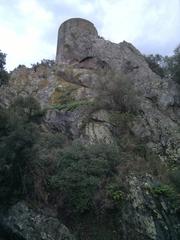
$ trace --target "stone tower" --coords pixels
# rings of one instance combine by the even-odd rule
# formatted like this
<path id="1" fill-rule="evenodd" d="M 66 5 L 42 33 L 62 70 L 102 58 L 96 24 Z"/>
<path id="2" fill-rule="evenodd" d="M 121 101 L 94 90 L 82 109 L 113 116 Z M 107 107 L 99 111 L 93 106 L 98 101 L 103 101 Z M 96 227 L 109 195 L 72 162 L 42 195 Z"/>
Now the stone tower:
<path id="1" fill-rule="evenodd" d="M 70 63 L 79 62 L 85 58 L 90 57 L 91 57 L 92 53 L 92 49 L 93 39 L 97 39 L 98 35 L 97 31 L 95 27 L 92 23 L 87 20 L 79 18 L 73 18 L 66 21 L 60 26 L 58 34 L 57 52 L 56 56 L 56 60 L 57 64 L 64 63 Z"/>

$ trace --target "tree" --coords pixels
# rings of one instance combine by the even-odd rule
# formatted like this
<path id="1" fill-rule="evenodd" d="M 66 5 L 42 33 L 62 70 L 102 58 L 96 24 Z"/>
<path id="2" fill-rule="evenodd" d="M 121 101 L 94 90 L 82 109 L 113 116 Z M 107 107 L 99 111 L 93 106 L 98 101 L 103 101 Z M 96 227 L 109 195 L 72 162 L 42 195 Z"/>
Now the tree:
<path id="1" fill-rule="evenodd" d="M 145 55 L 145 59 L 147 62 L 152 71 L 154 72 L 162 78 L 165 77 L 165 74 L 163 66 L 164 58 L 164 57 L 158 54 L 155 55 L 151 54 L 146 56 Z"/>
<path id="2" fill-rule="evenodd" d="M 50 179 L 50 184 L 53 189 L 60 193 L 61 198 L 59 202 L 59 210 L 62 210 L 64 214 L 80 214 L 84 212 L 88 211 L 94 208 L 95 199 L 96 193 L 100 190 L 100 186 L 102 182 L 106 182 L 113 177 L 116 173 L 116 167 L 120 160 L 120 154 L 117 146 L 113 145 L 96 144 L 96 145 L 85 146 L 77 143 L 73 143 L 73 144 L 59 151 L 56 164 L 54 175 Z"/>
<path id="3" fill-rule="evenodd" d="M 108 70 L 108 71 L 97 72 L 98 80 L 96 84 L 96 88 L 97 94 L 95 107 L 97 107 L 101 109 L 111 109 L 122 112 L 129 112 L 136 113 L 138 112 L 139 100 L 137 95 L 138 95 L 133 85 L 133 84 L 124 74 Z"/>
<path id="4" fill-rule="evenodd" d="M 5 200 L 18 194 L 27 194 L 29 187 L 33 180 L 31 176 L 31 172 L 33 167 L 33 160 L 36 154 L 33 150 L 33 145 L 37 142 L 39 135 L 39 130 L 36 123 L 37 121 L 35 117 L 40 110 L 39 104 L 31 97 L 24 98 L 20 97 L 14 101 L 14 103 L 10 105 L 8 109 L 0 108 L 0 187 L 0 198 Z"/>
<path id="5" fill-rule="evenodd" d="M 145 56 L 145 58 L 148 64 L 152 71 L 156 73 L 158 75 L 163 78 L 164 77 L 172 78 L 174 81 L 180 84 L 180 44 L 175 48 L 174 53 L 172 56 L 164 56 L 164 57 L 158 54 L 154 55 L 152 54 Z"/>
<path id="6" fill-rule="evenodd" d="M 175 48 L 174 53 L 174 55 L 173 56 L 168 58 L 169 57 L 166 57 L 167 67 L 166 72 L 167 70 L 167 73 L 171 76 L 173 80 L 180 84 L 180 44 Z"/>
<path id="7" fill-rule="evenodd" d="M 1 52 L 1 49 L 0 52 L 0 86 L 7 83 L 8 79 L 8 74 L 6 70 L 5 71 L 6 59 L 6 54 Z"/>

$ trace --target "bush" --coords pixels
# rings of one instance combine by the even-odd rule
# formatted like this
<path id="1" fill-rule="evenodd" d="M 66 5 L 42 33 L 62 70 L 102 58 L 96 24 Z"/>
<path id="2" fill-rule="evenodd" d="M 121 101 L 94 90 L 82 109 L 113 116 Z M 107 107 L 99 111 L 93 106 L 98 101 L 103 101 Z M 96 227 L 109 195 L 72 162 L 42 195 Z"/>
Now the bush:
<path id="1" fill-rule="evenodd" d="M 50 179 L 50 184 L 52 188 L 57 190 L 60 194 L 61 198 L 61 202 L 59 208 L 69 210 L 69 213 L 76 213 L 80 214 L 86 211 L 88 211 L 94 208 L 94 202 L 95 196 L 104 180 L 112 177 L 116 172 L 116 167 L 119 161 L 119 151 L 115 146 L 111 145 L 109 146 L 101 144 L 95 145 L 85 146 L 75 143 L 71 146 L 67 147 L 59 152 L 57 161 L 56 170 L 54 174 Z"/>
<path id="2" fill-rule="evenodd" d="M 153 71 L 161 77 L 161 78 L 166 77 L 171 78 L 176 82 L 180 84 L 180 44 L 175 48 L 174 53 L 172 56 L 164 56 L 164 57 L 158 54 L 154 55 L 150 54 L 152 55 L 145 56 L 145 59 L 147 62 L 152 71 Z"/>
<path id="3" fill-rule="evenodd" d="M 157 54 L 156 55 L 150 54 L 151 55 L 144 56 L 146 61 L 148 64 L 150 69 L 162 78 L 165 77 L 165 71 L 162 65 L 163 65 L 164 61 L 164 59 L 161 55 Z"/>
<path id="4" fill-rule="evenodd" d="M 161 185 L 154 186 L 151 190 L 152 193 L 156 196 L 162 196 L 170 198 L 173 198 L 173 200 L 176 196 L 176 194 L 174 190 L 170 185 L 160 184 Z"/>
<path id="5" fill-rule="evenodd" d="M 33 151 L 33 146 L 37 141 L 39 137 L 39 130 L 37 126 L 34 121 L 35 115 L 37 118 L 37 112 L 39 112 L 39 105 L 36 101 L 29 97 L 25 98 L 20 98 L 16 99 L 14 103 L 7 109 L 1 109 L 0 114 L 0 120 L 1 124 L 0 133 L 0 171 L 1 175 L 0 180 L 1 187 L 0 192 L 0 198 L 6 200 L 7 198 L 11 198 L 18 194 L 22 195 L 27 194 L 30 190 L 32 183 L 33 160 L 35 158 L 36 152 Z"/>
<path id="6" fill-rule="evenodd" d="M 107 187 L 107 193 L 108 197 L 114 201 L 116 203 L 121 204 L 123 199 L 124 199 L 124 191 L 123 193 L 121 185 L 117 180 L 115 181 L 110 182 L 108 186 Z"/>
<path id="7" fill-rule="evenodd" d="M 41 109 L 41 107 L 39 103 L 36 99 L 31 96 L 24 97 L 20 96 L 18 96 L 10 106 L 9 109 L 8 108 L 10 119 L 11 117 L 14 122 L 15 119 L 17 120 L 23 122 L 28 122 L 32 121 L 34 122 L 40 118 L 44 113 Z"/>
<path id="8" fill-rule="evenodd" d="M 175 81 L 180 84 L 180 44 L 175 48 L 174 53 L 174 55 L 172 57 L 168 58 L 168 71 L 170 72 L 171 76 L 173 79 Z"/>
<path id="9" fill-rule="evenodd" d="M 110 122 L 114 128 L 114 134 L 118 139 L 120 135 L 128 133 L 130 131 L 130 127 L 132 123 L 133 119 L 134 121 L 135 115 L 133 113 L 127 112 L 113 111 L 110 115 L 110 119 L 109 117 Z"/>
<path id="10" fill-rule="evenodd" d="M 171 171 L 170 172 L 170 179 L 171 181 L 179 192 L 180 192 L 180 168 L 176 168 Z"/>
<path id="11" fill-rule="evenodd" d="M 51 67 L 55 65 L 55 61 L 54 60 L 44 59 L 43 60 L 42 59 L 40 63 L 38 62 L 34 64 L 31 64 L 32 68 L 36 71 L 38 67 L 43 66 L 47 67 Z"/>
<path id="12" fill-rule="evenodd" d="M 6 59 L 6 54 L 2 53 L 0 49 L 0 86 L 6 84 L 8 82 L 9 76 L 6 70 L 5 71 Z"/>
<path id="13" fill-rule="evenodd" d="M 110 71 L 106 71 L 108 72 L 99 72 L 97 73 L 98 77 L 97 86 L 96 85 L 97 95 L 97 99 L 96 101 L 100 108 L 103 108 L 110 109 L 122 112 L 127 112 L 136 113 L 138 110 L 139 98 L 138 100 L 137 94 L 134 87 L 133 86 L 132 82 L 124 75 L 116 72 Z"/>
<path id="14" fill-rule="evenodd" d="M 36 141 L 33 147 L 32 152 L 36 152 L 36 155 L 32 161 L 31 159 L 31 165 L 33 169 L 32 175 L 34 180 L 33 191 L 31 191 L 32 195 L 32 198 L 38 202 L 39 204 L 39 202 L 47 204 L 48 200 L 48 187 L 49 189 L 48 181 L 49 176 L 51 176 L 54 171 L 55 167 L 55 162 L 57 158 L 58 152 L 61 149 L 68 143 L 67 138 L 60 133 L 42 132 L 39 135 L 38 141 Z"/>
<path id="15" fill-rule="evenodd" d="M 92 106 L 93 103 L 90 103 L 92 102 L 85 100 L 74 101 L 76 100 L 63 104 L 53 105 L 50 107 L 53 109 L 55 109 L 68 111 L 72 111 L 82 106 Z"/>

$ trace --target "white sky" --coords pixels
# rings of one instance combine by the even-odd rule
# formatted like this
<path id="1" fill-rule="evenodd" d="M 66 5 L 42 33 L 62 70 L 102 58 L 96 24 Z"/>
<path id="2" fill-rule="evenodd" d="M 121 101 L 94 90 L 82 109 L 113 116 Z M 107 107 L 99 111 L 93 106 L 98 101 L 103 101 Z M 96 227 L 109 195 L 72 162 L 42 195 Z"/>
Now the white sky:
<path id="1" fill-rule="evenodd" d="M 117 43 L 125 40 L 130 42 L 136 46 L 142 53 L 159 53 L 163 55 L 172 54 L 174 49 L 180 42 L 180 0 L 90 0 L 4 0 L 0 0 L 0 50 L 7 54 L 7 69 L 11 70 L 21 64 L 29 65 L 45 59 L 54 59 L 56 51 L 57 33 L 59 27 L 62 22 L 73 17 L 79 17 L 87 19 L 94 23 L 100 35 L 107 39 Z"/>

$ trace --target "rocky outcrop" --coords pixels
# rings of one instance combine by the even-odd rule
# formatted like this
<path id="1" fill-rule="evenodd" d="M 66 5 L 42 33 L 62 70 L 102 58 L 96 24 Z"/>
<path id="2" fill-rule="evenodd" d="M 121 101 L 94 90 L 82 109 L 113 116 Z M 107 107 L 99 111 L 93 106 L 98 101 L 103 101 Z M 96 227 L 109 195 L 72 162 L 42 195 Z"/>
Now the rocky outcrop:
<path id="1" fill-rule="evenodd" d="M 96 29 L 92 23 L 86 20 L 77 18 L 69 20 L 63 23 L 59 30 L 56 60 L 56 65 L 50 66 L 38 65 L 31 68 L 19 67 L 13 71 L 8 85 L 0 87 L 0 104 L 7 105 L 18 95 L 31 95 L 38 99 L 42 107 L 46 109 L 46 114 L 43 120 L 43 129 L 63 133 L 71 140 L 80 139 L 83 144 L 102 142 L 107 144 L 116 143 L 116 137 L 119 141 L 125 136 L 120 132 L 114 134 L 116 130 L 111 118 L 112 113 L 116 111 L 112 108 L 114 101 L 111 96 L 103 95 L 102 91 L 112 83 L 115 75 L 120 79 L 125 77 L 128 85 L 119 84 L 116 92 L 117 96 L 123 92 L 119 90 L 130 85 L 129 94 L 132 94 L 131 89 L 133 89 L 133 95 L 125 96 L 128 104 L 135 97 L 139 99 L 136 105 L 136 113 L 127 130 L 142 143 L 158 155 L 163 163 L 180 164 L 180 86 L 170 79 L 163 79 L 150 69 L 143 56 L 132 44 L 125 42 L 116 44 L 99 37 Z M 167 196 L 157 195 L 151 190 L 158 185 L 153 177 L 145 173 L 144 176 L 137 176 L 138 174 L 126 176 L 126 182 L 127 194 L 118 217 L 118 234 L 114 239 L 135 240 L 176 240 L 180 239 L 178 216 Z M 2 215 L 0 225 L 4 233 L 13 234 L 14 239 L 72 239 L 68 229 L 55 218 L 46 216 L 43 212 L 36 212 L 23 203 L 19 203 L 10 209 L 7 213 Z M 123 167 L 123 162 L 119 168 Z"/>
<path id="2" fill-rule="evenodd" d="M 52 216 L 49 216 L 42 211 L 33 210 L 24 202 L 19 202 L 8 210 L 5 214 L 1 211 L 0 218 L 0 236 L 6 239 L 27 240 L 31 239 L 32 240 L 72 240 L 74 239 L 67 228 L 62 224 L 60 223 L 58 219 Z"/>
<path id="3" fill-rule="evenodd" d="M 63 23 L 59 30 L 56 61 L 57 65 L 52 66 L 38 65 L 31 68 L 20 67 L 13 71 L 8 86 L 4 86 L 0 88 L 0 95 L 1 103 L 6 105 L 15 97 L 19 95 L 31 95 L 38 99 L 43 107 L 47 109 L 47 117 L 45 121 L 49 127 L 55 128 L 61 130 L 69 129 L 71 139 L 80 138 L 89 139 L 90 143 L 96 139 L 105 139 L 111 142 L 113 141 L 111 136 L 112 126 L 108 121 L 95 122 L 89 113 L 89 102 L 98 96 L 97 89 L 101 81 L 101 88 L 105 82 L 112 82 L 111 77 L 107 75 L 108 71 L 116 72 L 116 74 L 126 76 L 128 82 L 135 91 L 139 99 L 138 108 L 139 114 L 134 121 L 131 127 L 131 131 L 154 151 L 160 155 L 163 160 L 175 162 L 179 162 L 180 140 L 180 134 L 179 130 L 180 120 L 180 86 L 170 79 L 162 79 L 153 72 L 152 72 L 141 53 L 133 46 L 130 43 L 124 42 L 117 44 L 105 40 L 99 36 L 93 24 L 86 20 L 77 18 L 79 19 L 71 19 Z M 72 101 L 75 107 L 65 111 L 60 110 L 59 106 L 69 102 L 71 106 Z M 86 125 L 88 115 L 91 120 Z M 64 95 L 70 97 L 64 101 Z M 109 136 L 102 137 L 102 133 Z M 64 124 L 64 121 L 62 125 L 62 119 L 66 119 Z M 112 100 L 107 98 L 107 102 Z M 54 116 L 56 116 L 56 120 L 54 122 Z"/>
<path id="4" fill-rule="evenodd" d="M 143 177 L 131 176 L 128 177 L 127 183 L 129 186 L 129 191 L 127 199 L 125 204 L 122 210 L 122 223 L 123 235 L 122 239 L 128 239 L 149 240 L 147 239 L 156 240 L 178 240 L 180 236 L 179 221 L 175 212 L 171 207 L 171 203 L 168 199 L 168 197 L 164 197 L 161 195 L 156 195 L 154 190 L 158 186 L 158 182 L 154 181 L 152 177 L 147 175 Z"/>
<path id="5" fill-rule="evenodd" d="M 98 82 L 97 71 L 104 71 L 104 77 L 106 74 L 108 68 L 120 75 L 125 75 L 130 83 L 136 91 L 140 101 L 138 109 L 141 113 L 135 122 L 132 128 L 133 133 L 144 141 L 160 155 L 164 151 L 162 158 L 173 161 L 179 161 L 180 131 L 179 133 L 180 99 L 180 86 L 170 79 L 161 79 L 161 77 L 156 75 L 149 67 L 141 53 L 133 46 L 130 43 L 124 42 L 117 44 L 107 41 L 100 37 L 95 30 L 93 25 L 88 23 L 89 34 L 85 27 L 87 23 L 86 20 L 80 19 L 71 19 L 62 24 L 59 31 L 57 54 L 56 61 L 60 69 L 61 64 L 72 63 L 72 71 L 69 78 L 65 67 L 58 72 L 61 76 L 63 71 L 67 81 L 72 81 L 91 89 L 96 89 Z M 72 37 L 75 30 L 77 33 L 76 37 Z M 68 54 L 66 54 L 66 48 L 68 48 Z M 100 78 L 104 78 L 102 74 Z"/>
<path id="6" fill-rule="evenodd" d="M 18 68 L 11 73 L 11 78 L 7 87 L 1 87 L 0 92 L 1 104 L 8 104 L 15 97 L 19 95 L 31 95 L 38 99 L 43 107 L 51 110 L 48 110 L 46 122 L 50 128 L 52 121 L 52 127 L 58 129 L 67 129 L 64 125 L 60 126 L 63 119 L 66 119 L 66 125 L 70 130 L 72 140 L 78 137 L 88 139 L 92 142 L 92 139 L 107 139 L 106 136 L 102 137 L 96 135 L 102 135 L 102 132 L 110 138 L 112 127 L 110 123 L 89 121 L 86 126 L 87 115 L 90 116 L 89 109 L 86 114 L 85 105 L 88 110 L 90 105 L 83 103 L 84 109 L 81 104 L 76 104 L 77 107 L 70 111 L 60 111 L 58 106 L 65 103 L 63 99 L 66 94 L 69 98 L 66 103 L 88 101 L 98 96 L 97 90 L 100 81 L 102 86 L 104 81 L 112 81 L 110 76 L 106 75 L 108 71 L 116 72 L 116 74 L 126 76 L 128 82 L 134 89 L 139 100 L 138 108 L 139 114 L 131 127 L 132 132 L 152 149 L 158 153 L 163 160 L 175 162 L 179 161 L 180 142 L 180 134 L 179 130 L 180 120 L 180 86 L 170 79 L 162 79 L 153 72 L 152 72 L 141 53 L 133 46 L 130 43 L 124 42 L 117 44 L 105 40 L 99 36 L 93 24 L 86 20 L 77 18 L 79 19 L 71 19 L 63 23 L 59 30 L 56 61 L 57 65 L 51 66 L 40 65 L 29 68 L 22 67 Z M 71 116 L 67 121 L 67 114 Z M 56 123 L 53 121 L 56 114 Z M 61 117 L 57 121 L 57 116 Z M 110 101 L 107 97 L 106 101 Z"/>
<path id="7" fill-rule="evenodd" d="M 13 71 L 10 76 L 9 84 L 7 86 L 3 86 L 0 90 L 1 94 L 1 104 L 3 104 L 8 105 L 15 97 L 20 96 L 25 96 L 30 95 L 36 98 L 40 103 L 42 107 L 43 107 L 47 106 L 50 101 L 52 95 L 59 83 L 59 82 L 55 74 L 55 70 L 54 66 L 48 67 L 50 66 L 41 64 L 37 65 L 33 65 L 35 66 L 31 68 L 27 68 L 24 66 L 20 66 Z"/>
<path id="8" fill-rule="evenodd" d="M 102 69 L 106 66 L 111 69 L 120 73 L 124 73 L 128 76 L 128 80 L 131 81 L 138 90 L 141 95 L 150 99 L 156 99 L 158 104 L 161 108 L 175 105 L 178 106 L 180 102 L 179 95 L 179 86 L 167 79 L 162 79 L 151 70 L 148 65 L 143 56 L 133 45 L 125 41 L 118 44 L 113 43 L 98 36 L 97 32 L 93 24 L 83 19 L 70 19 L 62 24 L 59 30 L 56 61 L 58 65 L 69 63 L 74 67 L 89 69 L 97 68 Z M 104 63 L 104 65 L 100 66 L 100 62 Z M 75 33 L 77 37 L 73 37 Z M 68 47 L 68 55 L 66 49 Z"/>

